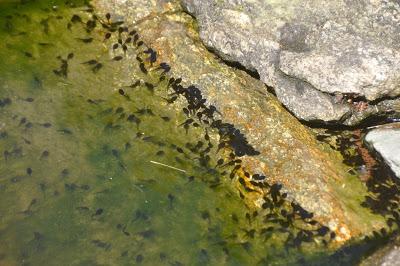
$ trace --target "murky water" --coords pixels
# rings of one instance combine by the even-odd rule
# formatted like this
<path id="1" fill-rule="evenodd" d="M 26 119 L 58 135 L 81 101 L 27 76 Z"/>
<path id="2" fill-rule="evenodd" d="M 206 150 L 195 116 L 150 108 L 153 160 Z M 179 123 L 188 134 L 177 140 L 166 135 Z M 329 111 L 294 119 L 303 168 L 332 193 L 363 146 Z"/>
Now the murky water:
<path id="1" fill-rule="evenodd" d="M 190 108 L 182 109 L 185 104 L 168 86 L 175 82 L 162 75 L 169 70 L 152 62 L 154 54 L 140 43 L 140 37 L 131 29 L 125 30 L 118 22 L 108 18 L 94 18 L 89 7 L 80 2 L 42 1 L 7 2 L 0 2 L 0 137 L 0 265 L 257 265 L 271 265 L 300 264 L 330 253 L 326 246 L 333 235 L 299 207 L 287 202 L 277 186 L 267 187 L 271 192 L 261 211 L 246 203 L 244 194 L 250 190 L 238 176 L 238 155 L 256 153 L 251 147 L 230 141 L 225 142 L 237 146 L 230 149 L 220 144 L 229 126 L 212 126 L 206 123 L 211 111 L 203 112 L 203 122 L 189 118 L 198 116 Z M 238 182 L 247 189 L 238 189 Z"/>

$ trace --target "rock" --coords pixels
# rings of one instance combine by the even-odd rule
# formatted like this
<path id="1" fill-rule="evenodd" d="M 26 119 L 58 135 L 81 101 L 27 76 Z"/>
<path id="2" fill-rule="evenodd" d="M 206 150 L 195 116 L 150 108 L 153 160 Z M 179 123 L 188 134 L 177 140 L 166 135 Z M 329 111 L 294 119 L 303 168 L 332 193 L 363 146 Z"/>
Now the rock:
<path id="1" fill-rule="evenodd" d="M 378 128 L 371 131 L 367 134 L 365 138 L 366 142 L 372 146 L 381 156 L 384 160 L 389 166 L 396 175 L 396 176 L 400 178 L 400 123 L 395 123 L 387 126 Z"/>
<path id="2" fill-rule="evenodd" d="M 397 238 L 397 239 L 391 242 L 384 247 L 380 249 L 373 254 L 362 262 L 359 266 L 377 266 L 375 265 L 384 266 L 399 266 L 400 264 L 400 238 Z"/>
<path id="3" fill-rule="evenodd" d="M 121 1 L 94 0 L 93 5 L 103 13 L 111 12 L 125 18 L 129 24 L 136 27 L 145 43 L 157 51 L 159 62 L 167 62 L 171 67 L 171 75 L 176 78 L 181 77 L 185 85 L 193 84 L 199 88 L 209 104 L 216 106 L 223 121 L 232 124 L 244 134 L 250 144 L 261 153 L 256 156 L 241 156 L 243 166 L 248 172 L 266 175 L 270 183 L 278 182 L 282 184 L 290 199 L 297 202 L 308 211 L 313 212 L 315 219 L 328 226 L 337 233 L 336 241 L 343 243 L 350 238 L 366 234 L 384 226 L 384 220 L 361 206 L 366 190 L 365 186 L 355 177 L 349 175 L 340 155 L 317 142 L 313 134 L 294 117 L 285 110 L 273 94 L 267 92 L 263 83 L 251 77 L 245 72 L 229 67 L 204 47 L 199 37 L 196 24 L 192 17 L 182 11 L 178 2 L 158 0 L 144 7 L 139 0 Z M 304 98 L 308 94 L 320 93 L 305 86 Z M 252 203 L 259 206 L 259 199 L 263 197 L 259 194 Z M 243 16 L 243 24 L 247 21 Z M 139 13 L 145 15 L 137 17 Z"/>
<path id="4" fill-rule="evenodd" d="M 396 266 L 400 265 L 400 246 L 398 245 L 396 245 L 382 258 L 382 262 L 381 265 L 384 266 Z"/>
<path id="5" fill-rule="evenodd" d="M 307 1 L 266 1 L 234 0 L 226 1 L 204 0 L 182 0 L 184 8 L 196 17 L 199 22 L 200 36 L 203 42 L 225 60 L 238 62 L 250 70 L 257 70 L 263 83 L 273 87 L 279 100 L 298 118 L 309 121 L 317 120 L 354 125 L 371 114 L 383 113 L 395 110 L 400 114 L 400 108 L 396 106 L 389 107 L 385 104 L 375 108 L 376 104 L 390 97 L 398 97 L 400 93 L 400 7 L 399 1 L 372 1 L 368 0 L 352 1 L 342 0 L 329 2 L 317 0 Z M 369 107 L 363 104 L 364 100 L 369 102 Z"/>

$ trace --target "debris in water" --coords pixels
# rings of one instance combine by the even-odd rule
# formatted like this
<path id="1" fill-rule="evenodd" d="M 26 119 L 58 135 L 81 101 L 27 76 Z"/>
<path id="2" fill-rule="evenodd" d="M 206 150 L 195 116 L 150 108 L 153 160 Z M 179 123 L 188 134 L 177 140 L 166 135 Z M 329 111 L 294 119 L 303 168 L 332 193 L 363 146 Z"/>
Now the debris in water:
<path id="1" fill-rule="evenodd" d="M 154 161 L 149 161 L 149 162 L 154 164 L 163 166 L 176 170 L 181 172 L 186 173 L 186 171 L 182 169 L 177 168 L 169 165 Z"/>

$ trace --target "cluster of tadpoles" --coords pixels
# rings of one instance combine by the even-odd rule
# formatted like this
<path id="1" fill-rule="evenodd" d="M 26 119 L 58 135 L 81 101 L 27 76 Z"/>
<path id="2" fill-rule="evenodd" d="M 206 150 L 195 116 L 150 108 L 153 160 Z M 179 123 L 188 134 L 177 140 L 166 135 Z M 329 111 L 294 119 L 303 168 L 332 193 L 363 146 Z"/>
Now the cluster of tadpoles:
<path id="1" fill-rule="evenodd" d="M 68 61 L 72 59 L 73 59 L 74 55 L 73 53 L 69 53 L 66 59 L 63 59 L 61 56 L 57 56 L 57 58 L 60 62 L 61 63 L 59 68 L 54 70 L 53 69 L 53 73 L 57 75 L 58 76 L 63 76 L 61 77 L 67 78 L 68 76 Z"/>
<path id="2" fill-rule="evenodd" d="M 400 233 L 400 183 L 389 169 L 382 169 L 382 167 L 373 170 L 373 177 L 366 182 L 371 195 L 366 197 L 363 206 L 370 208 L 375 212 L 385 216 L 388 227 L 390 231 L 389 232 L 383 228 L 379 232 L 373 231 L 373 237 L 376 238 L 389 237 L 391 232 L 394 235 Z"/>
<path id="3" fill-rule="evenodd" d="M 375 213 L 383 215 L 386 219 L 388 230 L 384 228 L 378 231 L 373 231 L 372 239 L 383 239 L 399 233 L 400 231 L 400 182 L 389 169 L 382 164 L 374 165 L 374 166 L 369 172 L 370 178 L 366 179 L 366 184 L 370 193 L 370 195 L 366 197 L 362 205 L 363 207 L 371 209 Z M 348 152 L 356 147 L 353 140 L 360 141 L 360 135 L 352 134 L 348 137 L 336 138 L 336 143 L 337 147 L 331 146 L 334 149 L 340 151 L 343 155 L 343 162 L 351 167 L 349 172 L 356 174 L 355 169 L 367 165 L 365 158 L 358 153 Z M 324 136 L 319 136 L 319 140 L 323 141 L 331 135 L 337 135 L 337 132 L 333 131 L 327 131 L 328 134 Z M 367 237 L 368 239 L 372 237 Z"/>
<path id="4" fill-rule="evenodd" d="M 200 89 L 192 85 L 184 86 L 181 78 L 167 78 L 166 74 L 171 70 L 170 66 L 164 62 L 154 65 L 157 60 L 157 52 L 144 43 L 136 30 L 129 30 L 122 21 L 112 22 L 110 13 L 106 15 L 104 20 L 92 14 L 93 19 L 86 22 L 76 15 L 73 16 L 68 27 L 75 23 L 80 23 L 84 25 L 88 33 L 92 31 L 99 22 L 105 31 L 104 41 L 110 39 L 114 33 L 118 35 L 118 41 L 111 46 L 114 51 L 121 49 L 123 54 L 115 56 L 112 61 L 121 61 L 131 46 L 138 51 L 136 58 L 141 72 L 146 76 L 151 72 L 159 74 L 159 81 L 155 84 L 142 80 L 138 80 L 126 87 L 133 88 L 143 85 L 151 92 L 164 81 L 170 93 L 163 99 L 170 105 L 180 98 L 185 99 L 187 104 L 182 110 L 187 117 L 185 121 L 179 125 L 184 128 L 187 133 L 191 126 L 195 128 L 201 127 L 205 128 L 204 138 L 208 145 L 199 140 L 197 144 L 188 144 L 186 148 L 197 155 L 200 165 L 212 169 L 230 167 L 231 171 L 229 175 L 230 179 L 237 177 L 240 184 L 239 194 L 241 198 L 246 198 L 241 191 L 252 192 L 264 192 L 262 210 L 244 214 L 251 226 L 252 218 L 261 217 L 268 226 L 257 232 L 268 240 L 275 232 L 288 233 L 286 242 L 287 246 L 299 247 L 304 242 L 312 242 L 319 237 L 324 244 L 335 238 L 335 233 L 312 218 L 313 214 L 306 211 L 298 204 L 287 199 L 287 194 L 281 192 L 282 185 L 276 183 L 271 185 L 268 182 L 266 176 L 258 174 L 251 175 L 242 168 L 240 156 L 254 156 L 260 154 L 248 142 L 243 134 L 231 124 L 216 118 L 219 113 L 214 105 L 207 105 L 207 101 L 202 95 Z M 221 149 L 229 153 L 228 159 L 219 159 L 214 167 L 210 167 L 211 163 L 211 158 L 209 154 L 212 149 L 216 149 L 217 154 Z M 141 122 L 139 115 L 153 115 L 150 109 L 144 108 L 140 113 L 127 115 L 126 120 L 136 124 L 138 129 Z M 93 72 L 98 72 L 103 64 L 94 59 L 83 63 L 94 67 Z M 219 132 L 219 144 L 214 147 L 209 135 L 209 131 Z M 118 92 L 121 96 L 131 99 L 122 87 Z M 156 141 L 149 137 L 143 137 L 141 132 L 136 135 L 146 141 Z M 220 184 L 218 177 L 210 186 L 215 187 Z M 247 236 L 253 239 L 255 232 L 249 230 Z M 178 153 L 185 153 L 183 149 L 175 146 Z M 169 117 L 161 117 L 165 121 L 169 121 Z M 117 112 L 125 117 L 121 109 Z M 90 42 L 88 38 L 80 41 Z M 227 175 L 226 170 L 221 175 Z M 107 127 L 113 127 L 112 123 Z"/>
<path id="5" fill-rule="evenodd" d="M 4 107 L 11 104 L 12 102 L 12 100 L 11 99 L 7 97 L 8 98 L 4 98 L 0 99 L 0 107 Z"/>

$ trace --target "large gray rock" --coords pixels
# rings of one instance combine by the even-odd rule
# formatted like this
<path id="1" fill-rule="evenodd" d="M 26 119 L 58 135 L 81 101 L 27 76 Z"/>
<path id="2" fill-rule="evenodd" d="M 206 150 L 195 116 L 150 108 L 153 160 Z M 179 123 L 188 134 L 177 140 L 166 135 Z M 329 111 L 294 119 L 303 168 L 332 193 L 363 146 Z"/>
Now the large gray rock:
<path id="1" fill-rule="evenodd" d="M 381 128 L 376 129 L 371 131 L 367 134 L 365 139 L 382 157 L 385 161 L 390 167 L 396 175 L 400 178 L 400 124 L 395 123 L 398 125 L 393 125 Z"/>
<path id="2" fill-rule="evenodd" d="M 375 107 L 376 100 L 386 97 L 397 97 L 400 93 L 400 1 L 359 0 L 355 1 L 341 0 L 328 2 L 317 0 L 304 1 L 240 0 L 219 1 L 215 0 L 182 0 L 184 8 L 199 20 L 201 38 L 206 45 L 214 50 L 226 60 L 239 62 L 250 70 L 257 70 L 263 82 L 274 88 L 280 101 L 300 119 L 308 120 L 339 121 L 346 124 L 355 124 L 369 115 L 395 110 L 399 111 L 398 105 L 386 104 Z M 368 107 L 348 102 L 346 97 L 342 98 L 342 94 L 351 94 L 350 98 L 360 97 L 355 101 L 362 99 L 375 102 Z"/>

